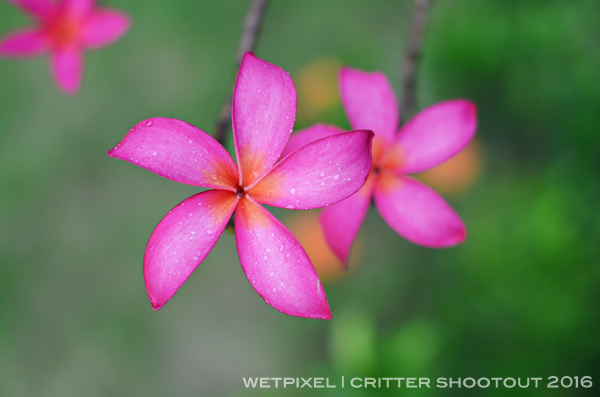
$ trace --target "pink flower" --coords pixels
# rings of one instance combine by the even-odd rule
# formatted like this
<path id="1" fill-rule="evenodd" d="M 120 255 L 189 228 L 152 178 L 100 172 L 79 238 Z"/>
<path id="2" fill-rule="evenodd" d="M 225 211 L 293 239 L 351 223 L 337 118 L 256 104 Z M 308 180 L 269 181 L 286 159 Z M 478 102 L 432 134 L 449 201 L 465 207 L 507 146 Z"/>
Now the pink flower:
<path id="1" fill-rule="evenodd" d="M 206 133 L 182 121 L 163 118 L 154 118 L 138 123 L 108 155 L 133 163 L 177 182 L 214 189 L 199 193 L 181 202 L 162 219 L 150 237 L 144 257 L 144 275 L 150 302 L 155 310 L 160 309 L 176 292 L 208 254 L 225 228 L 231 216 L 235 212 L 235 236 L 242 268 L 251 284 L 267 303 L 284 313 L 295 316 L 329 319 L 331 315 L 323 287 L 304 250 L 291 233 L 260 204 L 286 208 L 305 209 L 319 208 L 338 202 L 355 193 L 364 184 L 371 167 L 371 131 L 352 131 L 318 140 L 291 153 L 277 162 L 287 143 L 294 123 L 296 110 L 296 92 L 292 80 L 281 68 L 246 53 L 241 64 L 233 95 L 232 118 L 237 166 L 223 147 Z"/>
<path id="2" fill-rule="evenodd" d="M 407 175 L 427 170 L 447 160 L 463 149 L 473 137 L 476 129 L 476 109 L 474 104 L 465 100 L 453 100 L 442 102 L 425 109 L 404 125 L 396 133 L 399 119 L 395 97 L 387 78 L 380 72 L 369 73 L 344 67 L 340 73 L 341 99 L 353 129 L 371 129 L 375 134 L 372 149 L 373 167 L 366 183 L 357 194 L 337 204 L 324 209 L 320 217 L 326 240 L 342 263 L 346 263 L 353 243 L 373 197 L 377 208 L 388 225 L 400 235 L 413 243 L 429 247 L 448 247 L 462 242 L 466 237 L 466 229 L 459 216 L 435 191 Z M 340 133 L 340 129 L 334 126 L 319 124 L 293 135 L 284 153 L 295 150 L 314 140 Z"/>
<path id="3" fill-rule="evenodd" d="M 129 27 L 129 18 L 121 12 L 104 8 L 94 8 L 95 0 L 64 0 L 57 2 L 49 0 L 8 0 L 21 8 L 35 20 L 36 27 L 25 29 L 13 33 L 0 40 L 0 56 L 28 57 L 50 52 L 52 70 L 59 87 L 68 94 L 72 94 L 78 91 L 80 85 L 83 68 L 83 50 L 98 48 L 111 44 L 123 35 Z"/>

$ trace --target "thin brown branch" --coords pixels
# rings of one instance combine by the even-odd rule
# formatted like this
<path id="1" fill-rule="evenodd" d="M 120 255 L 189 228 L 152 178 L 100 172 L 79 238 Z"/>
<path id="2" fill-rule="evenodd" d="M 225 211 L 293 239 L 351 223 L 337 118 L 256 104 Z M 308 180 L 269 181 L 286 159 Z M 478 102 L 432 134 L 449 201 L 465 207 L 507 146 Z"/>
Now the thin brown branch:
<path id="1" fill-rule="evenodd" d="M 270 0 L 254 0 L 252 3 L 244 20 L 244 25 L 242 35 L 240 39 L 237 52 L 235 58 L 235 70 L 239 68 L 243 56 L 246 52 L 255 50 L 257 40 L 261 29 L 263 18 Z M 221 144 L 225 144 L 226 138 L 231 122 L 231 108 L 232 94 L 229 94 L 222 106 L 217 123 L 216 128 L 215 137 Z"/>
<path id="2" fill-rule="evenodd" d="M 418 71 L 418 65 L 422 52 L 422 48 L 425 30 L 427 23 L 429 11 L 433 0 L 415 0 L 409 35 L 407 42 L 404 56 L 403 67 L 401 71 L 401 90 L 400 103 L 399 107 L 401 120 L 405 121 L 414 108 L 416 100 L 416 83 Z"/>

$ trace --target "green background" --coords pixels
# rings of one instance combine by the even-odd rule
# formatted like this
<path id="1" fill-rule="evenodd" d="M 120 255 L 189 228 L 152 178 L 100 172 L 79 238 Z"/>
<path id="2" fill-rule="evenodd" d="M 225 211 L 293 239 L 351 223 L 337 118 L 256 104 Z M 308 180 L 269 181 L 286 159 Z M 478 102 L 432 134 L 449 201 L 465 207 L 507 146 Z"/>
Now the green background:
<path id="1" fill-rule="evenodd" d="M 325 284 L 333 315 L 331 322 L 288 317 L 266 305 L 253 290 L 239 267 L 233 234 L 225 232 L 210 255 L 163 310 L 152 312 L 142 279 L 142 260 L 146 241 L 158 221 L 171 207 L 197 191 L 105 155 L 135 123 L 152 116 L 179 117 L 211 133 L 236 72 L 232 63 L 248 1 L 127 1 L 102 2 L 129 12 L 134 22 L 130 32 L 115 45 L 87 54 L 84 82 L 79 96 L 61 95 L 50 76 L 47 59 L 0 59 L 0 396 L 95 396 L 306 395 L 302 390 L 247 391 L 243 387 L 242 376 L 330 377 L 336 384 L 340 376 L 492 377 L 594 376 L 600 382 L 599 244 L 600 240 L 600 3 L 593 1 L 514 1 L 440 0 L 433 6 L 418 83 L 418 109 L 449 98 L 466 97 L 478 104 L 478 140 L 483 151 L 480 176 L 468 191 L 448 198 L 470 230 L 467 243 L 453 249 L 431 250 L 412 245 L 393 233 L 372 209 L 361 232 L 362 255 L 355 270 L 337 282 Z M 268 9 L 256 55 L 286 69 L 295 81 L 307 64 L 327 57 L 357 68 L 385 71 L 395 88 L 412 8 L 410 1 L 275 0 Z M 464 390 L 333 390 L 312 392 L 325 395 L 464 395 Z M 477 395 L 575 396 L 595 394 L 593 389 L 477 391 Z M 4 1 L 0 5 L 0 36 L 29 23 L 26 17 Z M 339 103 L 326 111 L 297 120 L 297 129 L 321 120 L 350 128 Z M 274 213 L 285 222 L 292 211 L 279 210 Z"/>

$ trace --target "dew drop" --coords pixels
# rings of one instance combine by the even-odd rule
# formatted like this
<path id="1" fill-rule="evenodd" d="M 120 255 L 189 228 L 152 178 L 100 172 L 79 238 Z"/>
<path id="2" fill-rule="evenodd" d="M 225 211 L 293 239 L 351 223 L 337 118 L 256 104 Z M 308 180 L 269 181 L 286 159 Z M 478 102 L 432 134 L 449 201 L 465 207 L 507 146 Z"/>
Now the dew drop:
<path id="1" fill-rule="evenodd" d="M 340 178 L 339 174 L 337 174 L 333 176 L 334 181 L 335 180 L 338 180 Z"/>
<path id="2" fill-rule="evenodd" d="M 324 177 L 325 173 L 324 172 L 320 172 L 320 176 L 323 177 Z"/>
<path id="3" fill-rule="evenodd" d="M 150 121 L 146 121 L 145 125 L 148 127 L 152 126 L 153 125 L 153 121 L 149 120 Z"/>
<path id="4" fill-rule="evenodd" d="M 157 152 L 153 152 L 152 155 L 153 156 L 157 157 L 155 156 L 157 156 Z"/>
<path id="5" fill-rule="evenodd" d="M 206 233 L 210 235 L 211 234 L 214 232 L 210 229 L 208 229 L 207 228 Z"/>
<path id="6" fill-rule="evenodd" d="M 296 189 L 294 188 L 293 187 L 290 191 L 290 192 L 292 195 L 296 193 Z"/>

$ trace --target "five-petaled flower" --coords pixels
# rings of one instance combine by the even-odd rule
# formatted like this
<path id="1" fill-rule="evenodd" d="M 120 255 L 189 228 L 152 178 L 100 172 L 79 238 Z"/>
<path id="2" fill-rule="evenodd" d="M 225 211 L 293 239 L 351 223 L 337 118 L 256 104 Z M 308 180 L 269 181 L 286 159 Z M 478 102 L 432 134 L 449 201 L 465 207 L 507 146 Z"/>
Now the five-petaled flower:
<path id="1" fill-rule="evenodd" d="M 8 0 L 21 8 L 35 20 L 37 26 L 15 32 L 0 40 L 0 56 L 7 56 L 26 57 L 40 55 L 47 52 L 51 52 L 51 64 L 54 76 L 59 86 L 64 92 L 72 94 L 78 91 L 83 70 L 83 50 L 102 47 L 110 44 L 122 36 L 127 30 L 129 26 L 129 19 L 127 15 L 115 10 L 95 7 L 95 0 L 64 0 L 57 2 L 50 0 Z"/>
<path id="2" fill-rule="evenodd" d="M 360 191 L 348 199 L 324 209 L 321 213 L 320 219 L 327 242 L 343 264 L 347 263 L 350 250 L 370 205 L 373 196 L 378 211 L 391 228 L 411 242 L 428 247 L 447 247 L 463 242 L 466 236 L 466 230 L 459 216 L 433 189 L 405 175 L 427 170 L 447 160 L 463 149 L 473 137 L 476 129 L 476 109 L 474 104 L 466 100 L 450 100 L 436 104 L 422 111 L 404 125 L 396 133 L 399 120 L 396 101 L 393 91 L 385 75 L 380 72 L 369 73 L 349 68 L 342 68 L 339 79 L 342 102 L 353 129 L 369 129 L 375 133 L 372 149 L 373 167 L 367 181 Z M 330 125 L 318 124 L 295 134 L 291 139 L 284 153 L 295 150 L 312 141 L 340 133 L 340 128 Z"/>
<path id="3" fill-rule="evenodd" d="M 169 300 L 208 254 L 225 228 L 230 218 L 235 211 L 235 238 L 242 268 L 251 284 L 267 303 L 284 313 L 295 316 L 329 319 L 331 315 L 323 287 L 304 250 L 291 233 L 260 204 L 296 209 L 320 208 L 341 201 L 358 191 L 364 184 L 371 168 L 371 148 L 372 132 L 362 130 L 343 133 L 317 140 L 287 155 L 277 162 L 289 140 L 296 114 L 296 92 L 291 78 L 279 67 L 246 53 L 241 64 L 234 90 L 232 109 L 232 120 L 237 166 L 223 147 L 206 133 L 183 121 L 161 118 L 148 119 L 135 126 L 114 149 L 108 152 L 110 156 L 128 161 L 178 182 L 212 189 L 192 196 L 173 208 L 157 225 L 148 242 L 144 259 L 144 278 L 152 307 L 157 311 Z"/>

